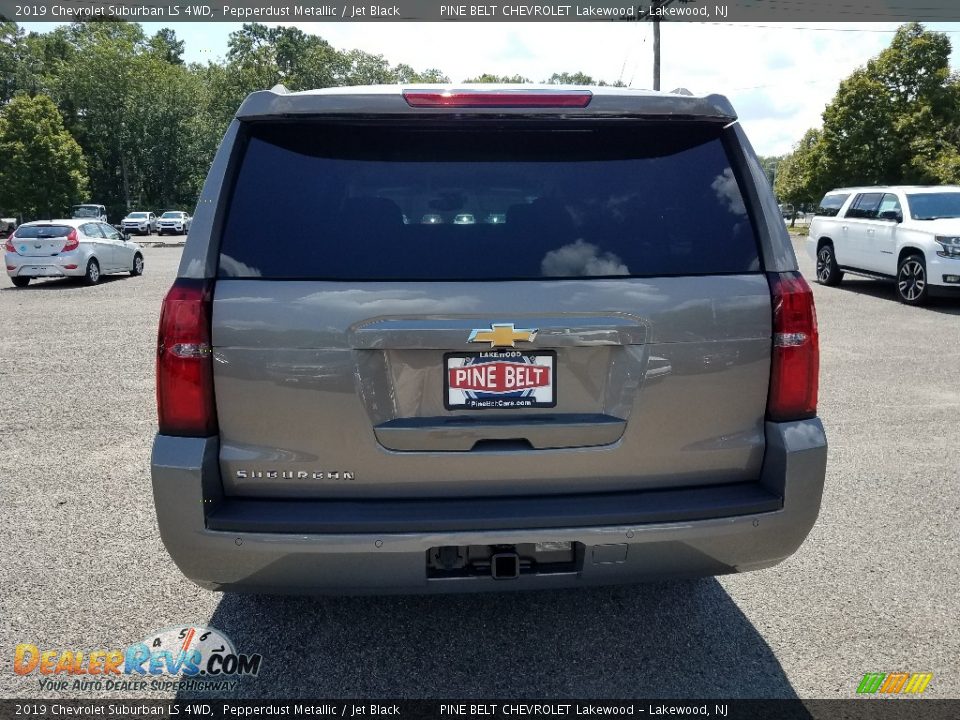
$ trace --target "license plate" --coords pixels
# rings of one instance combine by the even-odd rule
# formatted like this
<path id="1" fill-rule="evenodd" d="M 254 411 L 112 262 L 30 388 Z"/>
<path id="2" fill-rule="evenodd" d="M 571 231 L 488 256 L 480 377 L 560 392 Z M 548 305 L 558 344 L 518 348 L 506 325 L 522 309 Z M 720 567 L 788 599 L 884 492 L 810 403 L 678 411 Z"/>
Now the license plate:
<path id="1" fill-rule="evenodd" d="M 32 266 L 25 269 L 25 272 L 21 274 L 33 276 L 56 276 L 61 274 L 57 269 L 46 266 Z"/>
<path id="2" fill-rule="evenodd" d="M 444 403 L 447 410 L 472 409 L 552 408 L 556 406 L 556 353 L 552 351 L 536 351 L 492 350 L 490 351 L 449 353 L 444 355 Z"/>

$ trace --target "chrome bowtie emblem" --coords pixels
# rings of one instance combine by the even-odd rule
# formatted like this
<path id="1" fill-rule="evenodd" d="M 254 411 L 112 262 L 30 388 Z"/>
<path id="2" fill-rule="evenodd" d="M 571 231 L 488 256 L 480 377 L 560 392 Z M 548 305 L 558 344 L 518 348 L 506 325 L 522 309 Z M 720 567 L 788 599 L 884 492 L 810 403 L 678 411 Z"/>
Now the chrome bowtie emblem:
<path id="1" fill-rule="evenodd" d="M 472 343 L 488 342 L 491 348 L 498 347 L 515 347 L 517 342 L 532 342 L 537 335 L 538 329 L 516 329 L 513 323 L 505 324 L 492 324 L 490 329 L 474 329 L 467 340 Z"/>

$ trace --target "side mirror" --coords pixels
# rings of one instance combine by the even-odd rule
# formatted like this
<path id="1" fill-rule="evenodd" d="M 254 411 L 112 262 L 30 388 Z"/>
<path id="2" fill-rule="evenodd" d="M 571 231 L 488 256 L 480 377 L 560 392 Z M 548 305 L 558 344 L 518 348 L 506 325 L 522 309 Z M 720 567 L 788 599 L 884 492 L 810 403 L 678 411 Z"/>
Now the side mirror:
<path id="1" fill-rule="evenodd" d="M 903 220 L 903 216 L 901 211 L 895 210 L 890 210 L 879 213 L 879 217 L 881 219 L 894 221 L 900 224 Z"/>

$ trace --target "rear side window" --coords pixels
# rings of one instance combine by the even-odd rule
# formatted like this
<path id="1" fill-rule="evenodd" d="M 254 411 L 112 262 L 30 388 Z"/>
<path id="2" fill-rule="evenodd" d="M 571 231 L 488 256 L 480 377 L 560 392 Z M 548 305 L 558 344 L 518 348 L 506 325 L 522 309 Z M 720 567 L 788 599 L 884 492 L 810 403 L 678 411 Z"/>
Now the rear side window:
<path id="1" fill-rule="evenodd" d="M 857 196 L 845 215 L 846 218 L 872 219 L 877 218 L 880 203 L 884 193 L 864 193 Z"/>
<path id="2" fill-rule="evenodd" d="M 835 217 L 849 196 L 849 194 L 827 194 L 821 201 L 815 211 L 815 215 L 820 216 Z"/>
<path id="3" fill-rule="evenodd" d="M 343 280 L 488 280 L 685 275 L 755 272 L 760 270 L 756 238 L 717 126 L 690 123 L 654 124 L 610 127 L 564 124 L 561 129 L 520 129 L 514 126 L 440 128 L 397 126 L 346 126 L 291 123 L 252 125 L 224 221 L 219 274 L 226 277 L 296 278 Z"/>
<path id="4" fill-rule="evenodd" d="M 72 228 L 68 226 L 58 225 L 45 225 L 41 226 L 21 226 L 15 232 L 16 239 L 41 239 L 65 237 L 69 234 Z"/>

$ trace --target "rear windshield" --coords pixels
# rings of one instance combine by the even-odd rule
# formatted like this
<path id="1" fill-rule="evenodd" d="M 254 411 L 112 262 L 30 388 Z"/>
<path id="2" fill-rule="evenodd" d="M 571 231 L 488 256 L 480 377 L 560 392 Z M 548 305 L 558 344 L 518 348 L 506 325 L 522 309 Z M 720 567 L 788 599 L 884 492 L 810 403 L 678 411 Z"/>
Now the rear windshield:
<path id="1" fill-rule="evenodd" d="M 838 194 L 826 195 L 821 201 L 815 211 L 815 215 L 822 216 L 832 217 L 836 216 L 846 200 L 849 196 L 849 194 Z"/>
<path id="2" fill-rule="evenodd" d="M 224 223 L 219 270 L 220 276 L 349 280 L 485 280 L 683 275 L 754 272 L 760 269 L 755 235 L 716 125 L 682 123 L 594 127 L 565 125 L 563 130 L 463 127 L 453 130 L 432 128 L 334 126 L 302 123 L 252 125 Z"/>
<path id="3" fill-rule="evenodd" d="M 73 228 L 61 225 L 46 225 L 42 226 L 21 226 L 15 232 L 16 239 L 36 239 L 57 238 L 67 236 Z"/>

